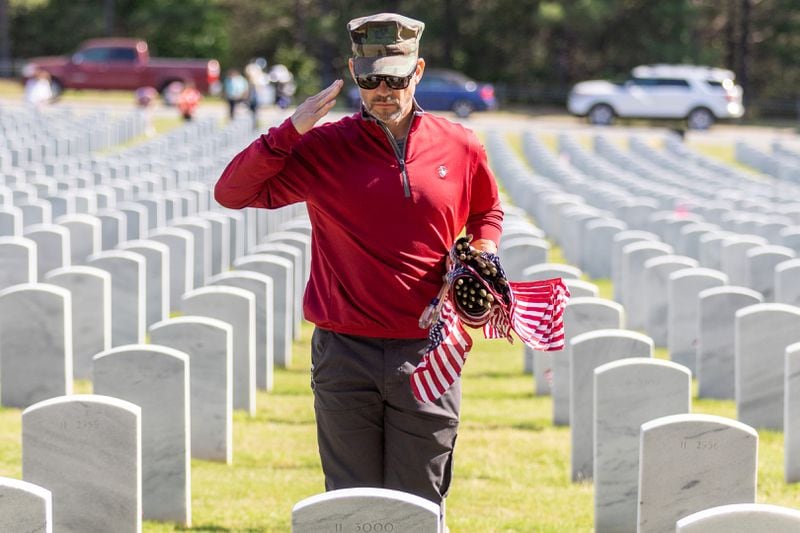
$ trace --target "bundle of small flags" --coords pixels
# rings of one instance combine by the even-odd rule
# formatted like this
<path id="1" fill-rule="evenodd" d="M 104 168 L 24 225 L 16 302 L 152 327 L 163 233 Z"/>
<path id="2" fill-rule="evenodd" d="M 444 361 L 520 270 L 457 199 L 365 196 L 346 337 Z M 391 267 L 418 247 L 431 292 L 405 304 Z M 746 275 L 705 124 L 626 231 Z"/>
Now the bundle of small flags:
<path id="1" fill-rule="evenodd" d="M 481 327 L 486 339 L 504 338 L 513 343 L 512 330 L 531 349 L 546 351 L 562 350 L 564 343 L 563 311 L 570 294 L 561 278 L 523 282 L 508 281 L 496 255 L 474 249 L 470 246 L 471 236 L 459 238 L 450 251 L 450 265 L 441 290 L 420 316 L 420 328 L 429 328 L 428 343 L 423 357 L 411 376 L 412 392 L 419 401 L 429 403 L 441 397 L 460 375 L 467 356 L 472 346 L 472 341 L 464 326 Z"/>

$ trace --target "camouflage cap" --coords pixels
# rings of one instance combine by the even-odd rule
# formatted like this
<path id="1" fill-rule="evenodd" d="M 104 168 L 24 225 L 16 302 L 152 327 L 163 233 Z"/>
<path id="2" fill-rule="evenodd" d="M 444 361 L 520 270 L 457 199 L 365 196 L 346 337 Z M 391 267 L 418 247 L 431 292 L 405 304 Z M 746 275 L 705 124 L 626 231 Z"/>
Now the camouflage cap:
<path id="1" fill-rule="evenodd" d="M 382 13 L 351 20 L 347 26 L 351 38 L 354 57 L 354 69 L 356 76 L 375 74 L 379 75 L 406 76 L 412 72 L 417 62 L 419 41 L 425 26 L 423 22 L 393 13 Z"/>

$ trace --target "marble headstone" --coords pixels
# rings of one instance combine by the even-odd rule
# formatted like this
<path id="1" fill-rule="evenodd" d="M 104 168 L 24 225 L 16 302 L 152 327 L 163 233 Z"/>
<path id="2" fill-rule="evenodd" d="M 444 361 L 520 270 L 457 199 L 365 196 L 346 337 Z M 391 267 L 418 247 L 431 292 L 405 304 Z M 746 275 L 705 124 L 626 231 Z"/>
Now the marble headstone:
<path id="1" fill-rule="evenodd" d="M 593 454 L 594 448 L 593 427 L 594 405 L 594 371 L 598 366 L 621 359 L 633 357 L 652 357 L 654 346 L 651 338 L 633 331 L 605 329 L 593 331 L 573 337 L 570 341 L 570 385 L 571 467 L 571 481 L 581 481 L 590 479 L 593 474 Z"/>
<path id="2" fill-rule="evenodd" d="M 47 284 L 20 284 L 0 291 L 0 381 L 0 403 L 4 406 L 25 408 L 39 401 L 56 396 L 71 394 L 73 376 L 71 298 L 70 292 L 61 287 Z"/>
<path id="3" fill-rule="evenodd" d="M 143 519 L 175 522 L 185 526 L 191 526 L 190 439 L 190 371 L 189 356 L 175 349 L 156 345 L 126 345 L 99 354 L 94 358 L 93 377 L 94 392 L 128 401 L 141 407 L 142 489 Z"/>
<path id="4" fill-rule="evenodd" d="M 698 318 L 697 365 L 696 376 L 698 383 L 698 397 L 705 398 L 728 399 L 733 400 L 735 396 L 735 313 L 742 308 L 763 302 L 763 298 L 759 293 L 747 288 L 727 285 L 703 290 L 698 295 Z"/>
<path id="5" fill-rule="evenodd" d="M 570 340 L 577 335 L 597 330 L 608 329 L 624 329 L 624 310 L 621 305 L 611 300 L 596 298 L 571 298 L 566 305 L 564 313 L 565 335 L 565 348 L 559 352 L 535 352 L 535 370 L 536 376 L 545 375 L 550 372 L 552 376 L 553 418 L 554 425 L 569 425 L 570 417 Z"/>
<path id="6" fill-rule="evenodd" d="M 38 485 L 15 479 L 4 477 L 0 477 L 0 525 L 0 531 L 8 532 L 53 533 L 52 517 L 52 495 L 50 491 Z"/>
<path id="7" fill-rule="evenodd" d="M 256 341 L 256 387 L 261 390 L 271 391 L 273 387 L 274 377 L 274 355 L 273 286 L 273 281 L 269 276 L 251 271 L 236 271 L 225 272 L 210 279 L 208 286 L 227 286 L 240 288 L 251 292 L 256 297 L 256 324 L 255 329 Z"/>
<path id="8" fill-rule="evenodd" d="M 717 506 L 694 513 L 679 520 L 676 524 L 675 533 L 753 533 L 758 532 L 781 533 L 795 533 L 800 531 L 800 510 L 768 504 L 742 503 Z"/>
<path id="9" fill-rule="evenodd" d="M 673 533 L 677 521 L 695 512 L 719 505 L 755 502 L 756 490 L 758 434 L 753 428 L 734 420 L 711 415 L 695 414 L 665 416 L 642 424 L 640 437 L 638 533 Z"/>
<path id="10" fill-rule="evenodd" d="M 91 379 L 92 357 L 111 347 L 111 276 L 107 271 L 89 266 L 74 266 L 50 271 L 45 278 L 46 283 L 65 288 L 71 293 L 73 375 L 75 379 Z"/>
<path id="11" fill-rule="evenodd" d="M 687 368 L 668 361 L 650 358 L 629 358 L 598 366 L 594 372 L 594 480 L 595 533 L 636 533 L 637 523 L 638 465 L 639 453 L 639 432 L 641 424 L 653 419 L 668 415 L 689 413 L 691 401 L 691 374 Z"/>
<path id="12" fill-rule="evenodd" d="M 738 420 L 753 427 L 783 430 L 784 384 L 785 353 L 787 346 L 800 341 L 800 308 L 783 304 L 762 303 L 742 308 L 736 312 L 735 335 L 735 384 L 737 412 Z"/>
<path id="13" fill-rule="evenodd" d="M 788 484 L 800 481 L 800 343 L 795 343 L 786 347 L 785 364 L 784 435 L 785 480 Z"/>
<path id="14" fill-rule="evenodd" d="M 656 346 L 667 346 L 668 289 L 669 275 L 677 271 L 687 268 L 694 268 L 698 267 L 697 261 L 688 257 L 672 255 L 667 255 L 650 259 L 644 263 L 643 289 L 640 296 L 645 302 L 645 331 L 653 340 Z"/>
<path id="15" fill-rule="evenodd" d="M 37 244 L 30 239 L 19 237 L 0 237 L 0 290 L 4 289 L 13 285 L 25 283 L 34 283 L 38 280 L 37 271 Z"/>
<path id="16" fill-rule="evenodd" d="M 48 488 L 52 493 L 54 531 L 89 532 L 87 531 L 140 532 L 142 527 L 141 408 L 124 400 L 98 395 L 71 395 L 52 398 L 29 406 L 22 414 L 22 471 L 24 480 Z"/>
<path id="17" fill-rule="evenodd" d="M 146 261 L 144 257 L 134 252 L 113 250 L 101 252 L 91 256 L 86 260 L 87 265 L 107 271 L 111 277 L 112 340 L 112 346 L 143 343 L 146 329 Z"/>
<path id="18" fill-rule="evenodd" d="M 667 343 L 671 360 L 688 367 L 692 372 L 696 372 L 696 355 L 698 332 L 698 295 L 703 290 L 727 284 L 727 276 L 721 272 L 704 268 L 690 268 L 677 271 L 669 275 L 668 286 L 668 303 L 667 318 L 668 322 Z"/>
<path id="19" fill-rule="evenodd" d="M 378 488 L 352 488 L 335 490 L 309 497 L 295 504 L 292 510 L 292 533 L 317 533 L 325 531 L 337 532 L 354 531 L 384 531 L 434 533 L 441 533 L 440 508 L 435 503 L 415 495 L 393 490 Z"/>
<path id="20" fill-rule="evenodd" d="M 180 307 L 181 311 L 187 315 L 204 316 L 220 320 L 231 325 L 233 348 L 232 358 L 233 372 L 232 376 L 233 398 L 233 408 L 247 411 L 252 416 L 256 411 L 256 371 L 255 367 L 256 357 L 256 296 L 251 292 L 241 288 L 221 286 L 212 286 L 194 290 L 184 295 Z"/>
<path id="21" fill-rule="evenodd" d="M 232 327 L 228 324 L 212 318 L 193 316 L 182 316 L 154 324 L 150 328 L 151 341 L 186 353 L 189 357 L 191 372 L 190 400 L 191 408 L 191 453 L 194 458 L 232 463 Z"/>
<path id="22" fill-rule="evenodd" d="M 288 259 L 268 254 L 260 254 L 242 257 L 234 263 L 235 269 L 256 272 L 270 277 L 273 282 L 274 351 L 274 365 L 287 368 L 291 365 L 294 314 L 293 306 L 294 298 L 292 263 Z"/>

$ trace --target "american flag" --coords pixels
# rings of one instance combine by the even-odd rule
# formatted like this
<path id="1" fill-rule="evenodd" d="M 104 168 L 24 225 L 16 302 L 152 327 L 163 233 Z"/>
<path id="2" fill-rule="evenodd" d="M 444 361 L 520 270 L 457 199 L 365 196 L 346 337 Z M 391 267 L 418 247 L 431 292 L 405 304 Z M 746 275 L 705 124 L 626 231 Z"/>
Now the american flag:
<path id="1" fill-rule="evenodd" d="M 510 331 L 514 331 L 525 344 L 533 349 L 545 351 L 561 350 L 564 346 L 564 335 L 563 312 L 570 293 L 561 278 L 523 282 L 509 282 L 510 302 L 494 306 L 493 312 L 483 329 L 484 336 L 489 339 L 504 338 L 511 340 Z M 460 375 L 473 341 L 463 327 L 458 314 L 449 300 L 444 302 L 438 322 L 431 327 L 428 350 L 411 376 L 412 391 L 417 400 L 427 403 L 439 399 Z"/>
<path id="2" fill-rule="evenodd" d="M 433 346 L 427 352 L 412 374 L 411 379 L 412 392 L 418 400 L 427 403 L 431 402 L 441 397 L 444 393 L 460 375 L 468 353 L 472 346 L 471 338 L 464 329 L 459 318 L 449 300 L 443 304 L 439 321 L 432 326 L 431 337 Z"/>

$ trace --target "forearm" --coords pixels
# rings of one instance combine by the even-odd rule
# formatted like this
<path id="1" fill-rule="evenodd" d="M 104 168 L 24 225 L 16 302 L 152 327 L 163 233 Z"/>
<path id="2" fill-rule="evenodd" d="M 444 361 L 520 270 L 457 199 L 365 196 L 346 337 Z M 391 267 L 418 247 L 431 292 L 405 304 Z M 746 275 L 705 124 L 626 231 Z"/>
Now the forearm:
<path id="1" fill-rule="evenodd" d="M 235 157 L 228 165 L 215 186 L 215 199 L 223 206 L 234 209 L 246 207 L 274 207 L 269 200 L 268 184 L 272 179 L 276 189 L 288 189 L 279 192 L 278 196 L 284 199 L 283 203 L 291 203 L 286 200 L 301 201 L 298 195 L 303 192 L 286 185 L 297 183 L 302 184 L 303 180 L 291 175 L 286 168 L 294 146 L 299 142 L 300 135 L 292 125 L 291 121 L 287 120 L 277 128 L 270 129 L 269 133 L 258 138 Z M 285 180 L 277 180 L 278 175 L 286 174 Z"/>

